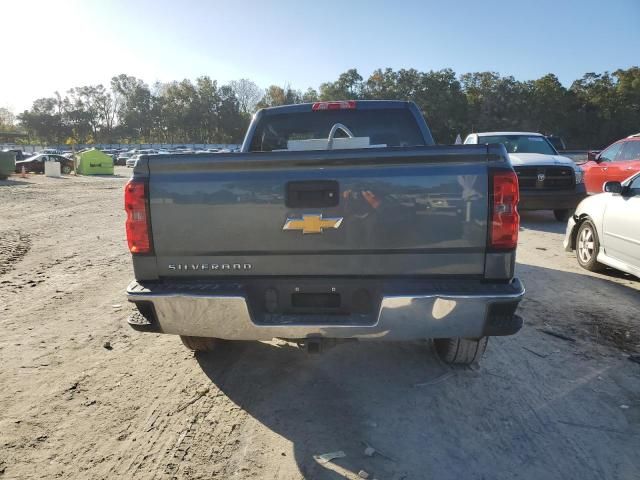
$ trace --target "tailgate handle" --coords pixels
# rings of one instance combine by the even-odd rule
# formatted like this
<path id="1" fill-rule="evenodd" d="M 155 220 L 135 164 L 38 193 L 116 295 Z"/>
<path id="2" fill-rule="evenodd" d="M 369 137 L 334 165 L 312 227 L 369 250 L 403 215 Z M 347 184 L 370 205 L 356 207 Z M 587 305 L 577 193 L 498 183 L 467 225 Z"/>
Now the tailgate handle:
<path id="1" fill-rule="evenodd" d="M 338 205 L 339 201 L 339 186 L 337 181 L 325 180 L 317 181 L 295 181 L 286 183 L 286 197 L 285 202 L 287 207 L 292 208 L 312 208 L 333 207 Z"/>

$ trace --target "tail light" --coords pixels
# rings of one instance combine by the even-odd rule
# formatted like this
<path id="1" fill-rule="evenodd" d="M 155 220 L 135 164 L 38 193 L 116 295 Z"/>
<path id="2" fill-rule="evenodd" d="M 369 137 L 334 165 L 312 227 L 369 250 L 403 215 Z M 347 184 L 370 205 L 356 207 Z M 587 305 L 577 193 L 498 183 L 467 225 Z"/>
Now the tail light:
<path id="1" fill-rule="evenodd" d="M 125 210 L 127 214 L 126 225 L 126 234 L 130 253 L 141 254 L 151 253 L 153 250 L 151 245 L 150 230 L 150 223 L 148 207 L 147 190 L 148 189 L 146 181 L 132 178 L 125 186 Z"/>
<path id="2" fill-rule="evenodd" d="M 335 110 L 356 109 L 356 101 L 352 100 L 347 101 L 341 101 L 319 102 L 313 103 L 312 107 L 312 111 Z"/>
<path id="3" fill-rule="evenodd" d="M 517 210 L 517 206 L 519 199 L 519 191 L 517 175 L 512 171 L 497 171 L 492 175 L 493 183 L 493 199 L 491 220 L 490 243 L 492 248 L 504 250 L 515 249 L 517 245 L 520 218 Z"/>

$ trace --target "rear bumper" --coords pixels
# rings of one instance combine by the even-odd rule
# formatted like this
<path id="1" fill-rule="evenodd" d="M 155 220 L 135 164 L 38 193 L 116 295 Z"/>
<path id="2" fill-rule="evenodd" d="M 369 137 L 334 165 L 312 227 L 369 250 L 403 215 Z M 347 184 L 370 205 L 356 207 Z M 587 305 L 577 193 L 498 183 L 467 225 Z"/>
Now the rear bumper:
<path id="1" fill-rule="evenodd" d="M 545 210 L 568 209 L 575 209 L 580 202 L 587 196 L 586 190 L 584 184 L 577 184 L 575 190 L 564 191 L 560 190 L 520 190 L 520 199 L 518 207 L 521 210 Z"/>
<path id="2" fill-rule="evenodd" d="M 214 284 L 143 284 L 133 281 L 127 289 L 128 300 L 136 304 L 140 313 L 129 318 L 130 325 L 137 330 L 192 336 L 214 337 L 232 340 L 270 340 L 274 338 L 300 339 L 309 338 L 351 338 L 365 340 L 409 340 L 435 338 L 498 336 L 515 334 L 522 326 L 522 319 L 514 313 L 524 294 L 524 287 L 517 278 L 508 283 L 485 284 L 477 283 L 475 290 L 467 288 L 437 288 L 419 293 L 383 295 L 375 312 L 370 315 L 370 322 L 365 315 L 268 315 L 268 322 L 258 315 L 252 315 L 249 301 L 241 286 L 234 290 Z"/>

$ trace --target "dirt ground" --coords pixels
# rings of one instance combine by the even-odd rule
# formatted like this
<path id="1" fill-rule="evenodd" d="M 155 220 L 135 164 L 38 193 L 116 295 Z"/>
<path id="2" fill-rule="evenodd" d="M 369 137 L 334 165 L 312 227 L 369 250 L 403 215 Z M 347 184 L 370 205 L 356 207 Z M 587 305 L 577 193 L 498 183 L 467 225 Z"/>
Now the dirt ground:
<path id="1" fill-rule="evenodd" d="M 438 362 L 430 343 L 345 344 L 313 357 L 283 342 L 234 344 L 208 356 L 189 353 L 177 337 L 135 333 L 124 322 L 130 311 L 123 292 L 132 275 L 123 229 L 122 187 L 130 171 L 118 167 L 116 176 L 54 179 L 33 175 L 0 183 L 0 478 L 93 478 L 356 479 L 362 469 L 375 479 L 640 479 L 640 365 L 627 357 L 640 349 L 640 280 L 612 272 L 601 275 L 586 272 L 560 247 L 564 228 L 547 213 L 524 214 L 517 271 L 528 289 L 520 311 L 526 322 L 518 336 L 491 339 L 484 362 L 477 368 L 452 369 Z M 313 456 L 342 450 L 347 456 L 322 464 Z M 553 329 L 571 340 L 550 336 L 543 329 Z M 382 454 L 364 455 L 366 443 Z"/>

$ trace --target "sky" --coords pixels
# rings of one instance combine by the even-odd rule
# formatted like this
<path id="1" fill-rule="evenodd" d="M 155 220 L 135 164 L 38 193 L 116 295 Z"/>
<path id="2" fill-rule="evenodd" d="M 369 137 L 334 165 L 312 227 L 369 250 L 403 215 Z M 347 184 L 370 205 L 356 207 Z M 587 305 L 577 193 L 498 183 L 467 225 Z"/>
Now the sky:
<path id="1" fill-rule="evenodd" d="M 108 86 L 112 76 L 122 73 L 137 76 L 150 84 L 206 75 L 222 83 L 248 77 L 262 87 L 287 84 L 303 90 L 337 78 L 340 73 L 355 67 L 365 79 L 375 68 L 415 68 L 422 71 L 451 68 L 459 74 L 474 71 L 494 71 L 526 81 L 552 72 L 567 86 L 587 72 L 603 72 L 640 65 L 640 0 L 481 0 L 424 0 L 420 1 L 334 0 L 235 0 L 140 0 L 0 0 L 3 69 L 0 73 L 0 105 L 18 113 L 31 106 L 34 99 L 52 95 L 57 90 L 63 94 L 71 87 L 102 83 Z"/>

